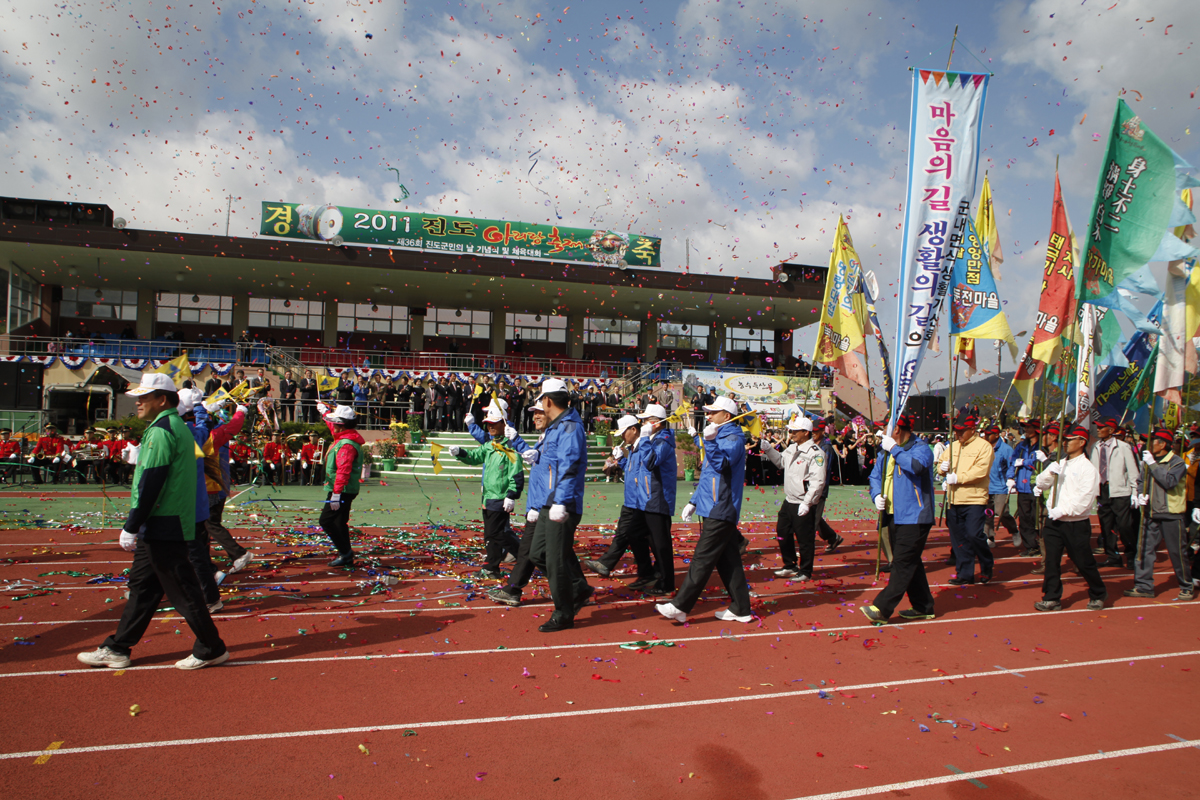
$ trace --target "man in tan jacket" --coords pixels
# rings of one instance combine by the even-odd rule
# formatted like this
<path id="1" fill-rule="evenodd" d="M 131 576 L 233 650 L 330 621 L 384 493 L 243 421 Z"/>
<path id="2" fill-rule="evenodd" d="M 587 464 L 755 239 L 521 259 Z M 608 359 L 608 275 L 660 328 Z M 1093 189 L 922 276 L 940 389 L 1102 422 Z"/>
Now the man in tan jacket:
<path id="1" fill-rule="evenodd" d="M 945 476 L 948 495 L 947 523 L 956 564 L 956 575 L 947 582 L 955 586 L 975 583 L 974 568 L 976 558 L 980 564 L 980 583 L 991 581 L 994 561 L 984 532 L 984 516 L 988 501 L 990 471 L 994 454 L 992 446 L 976 434 L 977 420 L 974 416 L 961 416 L 953 423 L 954 441 L 942 455 L 938 465 L 939 473 Z"/>

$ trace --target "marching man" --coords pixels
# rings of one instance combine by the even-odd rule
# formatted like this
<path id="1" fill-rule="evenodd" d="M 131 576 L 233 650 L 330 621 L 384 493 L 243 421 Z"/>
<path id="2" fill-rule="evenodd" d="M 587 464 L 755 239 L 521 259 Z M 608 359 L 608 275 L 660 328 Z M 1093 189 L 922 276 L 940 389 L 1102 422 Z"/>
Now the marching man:
<path id="1" fill-rule="evenodd" d="M 1183 460 L 1172 451 L 1173 435 L 1169 430 L 1158 428 L 1151 434 L 1147 450 L 1143 452 L 1142 459 L 1148 467 L 1150 478 L 1149 494 L 1139 496 L 1138 504 L 1150 518 L 1144 524 L 1145 533 L 1141 551 L 1136 555 L 1134 588 L 1123 592 L 1127 597 L 1154 598 L 1154 568 L 1157 547 L 1161 543 L 1165 545 L 1180 588 L 1176 600 L 1190 600 L 1194 597 L 1187 529 L 1184 523 L 1186 508 L 1186 467 Z"/>
<path id="2" fill-rule="evenodd" d="M 329 562 L 330 566 L 351 568 L 355 565 L 348 522 L 352 503 L 359 493 L 360 479 L 364 459 L 363 452 L 365 441 L 357 431 L 357 414 L 352 406 L 339 405 L 331 411 L 325 403 L 319 403 L 319 410 L 332 435 L 332 441 L 327 450 L 325 469 L 327 498 L 318 522 L 337 550 L 338 556 Z"/>
<path id="3" fill-rule="evenodd" d="M 813 572 L 817 520 L 815 508 L 822 495 L 826 483 L 827 465 L 823 450 L 811 440 L 813 425 L 808 417 L 797 414 L 786 423 L 790 443 L 782 453 L 764 438 L 761 442 L 762 453 L 773 465 L 784 472 L 785 501 L 781 505 L 777 518 L 777 534 L 783 566 L 773 573 L 779 577 L 803 581 L 810 580 Z M 799 561 L 797 561 L 797 541 L 799 545 Z"/>

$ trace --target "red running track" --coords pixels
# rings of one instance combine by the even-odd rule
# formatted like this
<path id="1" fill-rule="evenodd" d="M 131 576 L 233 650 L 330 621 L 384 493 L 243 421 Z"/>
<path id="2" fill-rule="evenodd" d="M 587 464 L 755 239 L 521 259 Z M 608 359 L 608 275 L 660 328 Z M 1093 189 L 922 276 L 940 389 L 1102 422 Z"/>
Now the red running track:
<path id="1" fill-rule="evenodd" d="M 1088 613 L 1082 582 L 1069 574 L 1063 612 L 1039 615 L 1040 580 L 1007 543 L 997 547 L 996 581 L 986 586 L 948 587 L 945 530 L 935 531 L 926 555 L 940 617 L 928 622 L 872 628 L 856 609 L 872 598 L 873 531 L 853 522 L 838 525 L 848 540 L 842 552 L 818 562 L 818 581 L 800 584 L 772 577 L 778 561 L 765 526 L 748 526 L 753 549 L 745 560 L 761 617 L 749 625 L 716 622 L 722 592 L 716 581 L 684 627 L 658 617 L 650 600 L 622 589 L 627 577 L 594 581 L 600 602 L 583 610 L 575 629 L 550 636 L 536 631 L 550 609 L 539 597 L 516 609 L 494 605 L 463 579 L 469 565 L 450 563 L 424 546 L 391 545 L 379 565 L 396 568 L 401 583 L 373 593 L 368 573 L 331 570 L 319 542 L 268 532 L 240 532 L 256 554 L 255 569 L 228 578 L 225 610 L 216 617 L 234 658 L 225 666 L 188 673 L 172 668 L 190 650 L 191 634 L 176 614 L 161 612 L 125 671 L 89 670 L 74 659 L 111 633 L 122 606 L 122 585 L 85 583 L 92 576 L 120 573 L 131 557 L 115 546 L 115 531 L 6 530 L 0 536 L 5 592 L 0 611 L 4 727 L 0 728 L 0 793 L 7 798 L 71 797 L 112 793 L 147 798 L 207 795 L 292 798 L 477 797 L 791 798 L 884 795 L 919 797 L 1079 797 L 1144 791 L 1151 775 L 1156 797 L 1192 797 L 1200 734 L 1194 701 L 1200 656 L 1194 605 L 1175 602 L 1169 567 L 1160 557 L 1157 601 L 1120 598 L 1133 581 L 1127 571 L 1104 568 L 1112 608 Z M 677 553 L 688 555 L 696 527 L 677 525 Z M 601 550 L 607 542 L 592 528 L 581 535 L 581 550 Z M 623 650 L 637 640 L 654 646 Z"/>

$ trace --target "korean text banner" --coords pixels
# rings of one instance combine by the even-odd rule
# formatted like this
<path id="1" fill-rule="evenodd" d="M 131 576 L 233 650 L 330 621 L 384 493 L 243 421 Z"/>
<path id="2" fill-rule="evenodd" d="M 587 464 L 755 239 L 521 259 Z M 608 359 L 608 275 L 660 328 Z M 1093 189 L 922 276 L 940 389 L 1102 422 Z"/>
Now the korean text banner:
<path id="1" fill-rule="evenodd" d="M 1008 342 L 1014 358 L 1016 357 L 1016 345 L 1003 310 L 986 250 L 973 222 L 968 219 L 965 239 L 953 266 L 951 281 L 950 333 L 961 337 L 976 339 L 1002 339 Z"/>
<path id="2" fill-rule="evenodd" d="M 438 215 L 341 207 L 332 204 L 314 205 L 263 202 L 260 235 L 328 241 L 338 237 L 346 244 L 382 245 L 486 256 L 528 258 L 593 263 L 611 267 L 660 267 L 661 239 L 622 232 Z"/>
<path id="3" fill-rule="evenodd" d="M 708 393 L 718 396 L 731 396 L 736 400 L 752 404 L 755 409 L 771 417 L 779 417 L 787 409 L 816 402 L 819 398 L 820 377 L 780 376 L 761 374 L 745 374 L 717 371 L 706 371 L 683 369 L 683 398 L 695 408 L 699 407 L 701 399 Z"/>
<path id="4" fill-rule="evenodd" d="M 914 70 L 910 131 L 908 184 L 903 231 L 897 335 L 894 375 L 895 391 L 891 399 L 891 419 L 895 419 L 906 402 L 930 338 L 934 336 L 957 250 L 962 244 L 975 191 L 980 143 L 980 132 L 988 79 L 986 74 Z"/>

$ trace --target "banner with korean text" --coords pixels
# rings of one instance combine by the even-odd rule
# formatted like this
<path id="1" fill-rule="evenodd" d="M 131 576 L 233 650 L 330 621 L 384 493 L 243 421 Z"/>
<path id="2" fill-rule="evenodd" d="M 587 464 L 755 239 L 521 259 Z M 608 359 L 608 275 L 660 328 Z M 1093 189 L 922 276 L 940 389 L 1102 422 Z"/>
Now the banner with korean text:
<path id="1" fill-rule="evenodd" d="M 893 377 L 896 389 L 891 399 L 891 420 L 896 419 L 908 398 L 930 338 L 935 335 L 938 317 L 950 283 L 951 271 L 971 215 L 971 202 L 975 194 L 982 118 L 989 75 L 916 69 L 913 74 L 908 177 L 899 279 L 897 339 Z"/>

